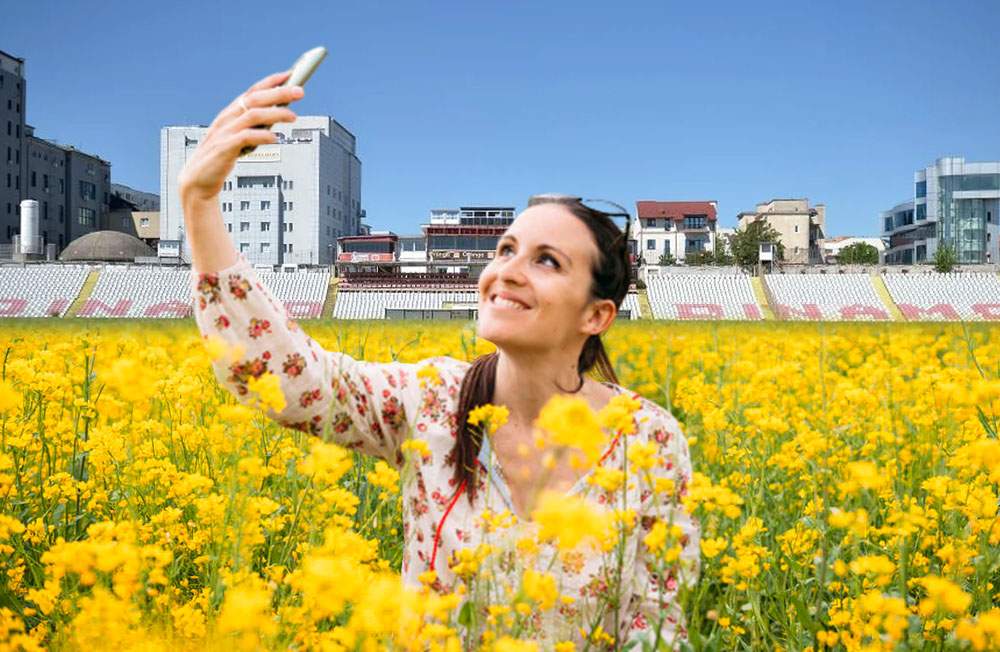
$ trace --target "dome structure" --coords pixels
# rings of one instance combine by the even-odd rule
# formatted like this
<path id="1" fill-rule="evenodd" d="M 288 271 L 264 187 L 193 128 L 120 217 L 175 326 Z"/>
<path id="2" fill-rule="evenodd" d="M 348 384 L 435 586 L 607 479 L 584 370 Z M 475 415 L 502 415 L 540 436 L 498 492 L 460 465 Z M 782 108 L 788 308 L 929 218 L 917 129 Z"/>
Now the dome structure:
<path id="1" fill-rule="evenodd" d="M 131 235 L 116 231 L 104 230 L 86 234 L 74 240 L 61 252 L 59 259 L 63 261 L 96 261 L 119 262 L 133 262 L 136 257 L 156 256 L 156 252 L 139 239 Z"/>

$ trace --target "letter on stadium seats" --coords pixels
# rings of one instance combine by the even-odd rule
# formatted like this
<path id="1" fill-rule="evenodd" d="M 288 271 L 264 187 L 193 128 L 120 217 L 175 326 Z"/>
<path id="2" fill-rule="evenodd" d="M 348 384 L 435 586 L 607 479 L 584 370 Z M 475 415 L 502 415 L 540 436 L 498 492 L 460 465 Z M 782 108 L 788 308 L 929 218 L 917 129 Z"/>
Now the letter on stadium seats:
<path id="1" fill-rule="evenodd" d="M 54 299 L 46 310 L 46 315 L 51 316 L 60 316 L 68 307 L 71 301 L 67 299 Z"/>
<path id="2" fill-rule="evenodd" d="M 960 316 L 952 305 L 944 303 L 939 303 L 925 308 L 911 304 L 905 303 L 898 303 L 898 307 L 906 319 L 914 321 L 923 320 L 927 315 L 936 314 L 945 320 L 960 320 Z"/>
<path id="3" fill-rule="evenodd" d="M 322 309 L 322 304 L 318 302 L 301 300 L 290 300 L 282 302 L 291 317 L 296 318 L 316 318 L 320 317 Z"/>
<path id="4" fill-rule="evenodd" d="M 171 314 L 176 317 L 187 317 L 192 315 L 192 308 L 191 304 L 174 300 L 150 305 L 144 312 L 144 316 L 149 317 L 157 317 L 163 314 Z"/>
<path id="5" fill-rule="evenodd" d="M 776 311 L 781 319 L 799 318 L 822 320 L 823 316 L 816 304 L 808 303 L 810 304 L 802 304 L 802 310 L 785 304 L 776 304 Z"/>
<path id="6" fill-rule="evenodd" d="M 2 298 L 0 301 L 0 316 L 15 316 L 20 314 L 27 306 L 29 302 L 25 299 L 17 298 Z"/>
<path id="7" fill-rule="evenodd" d="M 725 316 L 722 306 L 718 304 L 706 304 L 677 303 L 678 319 L 721 319 Z"/>
<path id="8" fill-rule="evenodd" d="M 115 317 L 122 317 L 127 315 L 128 311 L 132 304 L 132 300 L 128 299 L 120 299 L 113 308 L 104 302 L 97 299 L 88 299 L 78 313 L 79 316 L 90 316 L 100 311 Z"/>
<path id="9" fill-rule="evenodd" d="M 884 310 L 874 306 L 862 304 L 853 304 L 840 308 L 842 318 L 846 320 L 854 320 L 863 315 L 869 316 L 879 320 L 885 320 L 889 319 L 888 313 Z"/>
<path id="10" fill-rule="evenodd" d="M 992 303 L 978 303 L 972 305 L 972 310 L 979 315 L 985 320 L 1000 320 L 1000 304 Z"/>

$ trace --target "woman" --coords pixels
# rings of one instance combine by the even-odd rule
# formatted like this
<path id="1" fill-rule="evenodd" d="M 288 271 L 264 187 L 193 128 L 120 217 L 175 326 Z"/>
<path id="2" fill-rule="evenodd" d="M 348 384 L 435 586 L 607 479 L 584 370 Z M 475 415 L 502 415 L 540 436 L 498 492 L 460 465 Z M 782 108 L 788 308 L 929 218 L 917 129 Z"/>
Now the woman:
<path id="1" fill-rule="evenodd" d="M 675 645 L 684 636 L 683 617 L 675 598 L 680 584 L 694 582 L 698 564 L 698 527 L 677 502 L 691 474 L 687 443 L 676 420 L 667 410 L 618 386 L 600 338 L 613 322 L 630 282 L 627 238 L 608 216 L 571 197 L 535 197 L 500 238 L 494 257 L 480 276 L 478 334 L 498 348 L 471 363 L 441 356 L 413 364 L 364 362 L 323 348 L 299 328 L 231 243 L 220 213 L 218 194 L 243 146 L 277 142 L 273 132 L 251 127 L 296 119 L 291 109 L 272 106 L 301 99 L 303 89 L 278 87 L 288 72 L 264 77 L 219 114 L 180 174 L 179 186 L 193 262 L 191 287 L 196 320 L 203 337 L 215 336 L 246 352 L 236 363 L 213 362 L 217 380 L 242 401 L 248 401 L 247 380 L 268 371 L 278 376 L 288 406 L 268 415 L 285 426 L 319 435 L 403 466 L 402 445 L 410 436 L 425 441 L 428 451 L 403 478 L 404 572 L 405 582 L 415 585 L 433 569 L 433 587 L 452 591 L 459 581 L 452 569 L 460 551 L 483 542 L 480 515 L 509 509 L 529 531 L 533 497 L 539 489 L 593 498 L 611 505 L 634 508 L 640 517 L 625 546 L 614 613 L 597 613 L 607 641 L 619 648 L 639 637 Z M 517 453 L 533 442 L 532 425 L 544 404 L 558 394 L 576 394 L 597 411 L 621 393 L 638 401 L 628 445 L 655 442 L 660 461 L 652 472 L 677 490 L 671 501 L 655 501 L 649 486 L 629 482 L 617 497 L 593 484 L 594 470 L 584 474 L 565 463 L 550 469 Z M 552 567 L 559 573 L 560 593 L 574 598 L 535 623 L 542 641 L 579 640 L 581 626 L 593 631 L 594 604 L 608 599 L 607 556 L 594 555 Z M 659 578 L 642 540 L 656 520 L 680 526 L 678 572 Z M 489 438 L 467 423 L 471 409 L 486 404 L 507 406 L 509 419 Z M 611 469 L 626 467 L 626 444 L 615 438 L 596 465 Z M 585 374 L 595 368 L 612 382 L 599 382 Z"/>

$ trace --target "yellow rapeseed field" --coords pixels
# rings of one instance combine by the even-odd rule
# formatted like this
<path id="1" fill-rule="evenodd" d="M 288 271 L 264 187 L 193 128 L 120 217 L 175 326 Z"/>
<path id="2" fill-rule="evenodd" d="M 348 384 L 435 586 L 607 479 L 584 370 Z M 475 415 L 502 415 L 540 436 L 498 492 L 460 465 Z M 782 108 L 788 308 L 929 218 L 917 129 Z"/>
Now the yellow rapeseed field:
<path id="1" fill-rule="evenodd" d="M 470 649 L 457 635 L 461 595 L 402 588 L 398 575 L 401 553 L 399 477 L 395 469 L 274 423 L 224 392 L 211 373 L 209 352 L 190 321 L 170 323 L 22 320 L 0 322 L 0 650 Z M 606 338 L 622 384 L 673 410 L 689 438 L 696 475 L 683 501 L 701 523 L 701 581 L 682 597 L 693 649 L 827 650 L 1000 649 L 1000 527 L 997 492 L 1000 481 L 1000 338 L 990 325 L 645 323 L 617 324 Z M 469 359 L 491 349 L 468 324 L 383 322 L 302 324 L 324 346 L 368 359 L 415 361 L 440 354 Z M 517 620 L 560 603 L 550 576 L 531 571 L 507 604 L 492 604 L 487 650 L 536 650 L 532 642 L 517 639 Z M 568 540 L 599 535 L 592 529 L 631 527 L 627 513 L 610 519 L 587 518 L 585 506 L 543 504 L 535 517 Z M 555 445 L 573 446 L 575 406 L 562 405 L 542 413 Z M 676 558 L 676 533 L 664 522 L 644 540 L 667 568 Z M 281 402 L 265 377 L 253 392 L 263 407 Z M 622 422 L 623 402 L 598 420 L 606 432 Z M 459 562 L 473 574 L 488 550 L 473 550 Z M 652 464 L 639 447 L 628 458 L 637 475 Z M 502 408 L 474 414 L 486 427 L 504 418 Z M 410 440 L 406 454 L 421 455 L 422 441 Z M 605 475 L 596 479 L 618 487 L 625 479 Z M 495 515 L 495 528 L 506 527 L 510 513 Z M 595 650 L 608 635 L 591 632 Z"/>

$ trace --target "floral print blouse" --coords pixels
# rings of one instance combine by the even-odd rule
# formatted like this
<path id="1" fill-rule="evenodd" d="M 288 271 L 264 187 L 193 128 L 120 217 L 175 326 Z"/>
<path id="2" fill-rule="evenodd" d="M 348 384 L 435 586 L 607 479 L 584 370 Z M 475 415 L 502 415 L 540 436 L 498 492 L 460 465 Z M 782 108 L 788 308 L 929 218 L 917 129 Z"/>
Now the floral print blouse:
<path id="1" fill-rule="evenodd" d="M 404 467 L 403 442 L 410 437 L 425 440 L 430 454 L 419 456 L 402 478 L 404 552 L 402 570 L 405 583 L 419 585 L 419 575 L 432 568 L 437 573 L 434 589 L 450 592 L 461 580 L 451 571 L 460 551 L 486 541 L 495 548 L 531 533 L 536 524 L 520 517 L 513 527 L 487 534 L 481 516 L 514 510 L 505 476 L 485 437 L 479 460 L 486 472 L 478 473 L 478 489 L 473 503 L 456 489 L 452 452 L 457 430 L 457 405 L 462 379 L 471 363 L 444 356 L 429 358 L 417 363 L 377 363 L 354 359 L 343 353 L 326 350 L 301 329 L 241 253 L 237 262 L 223 270 L 204 274 L 191 269 L 191 292 L 195 319 L 203 339 L 212 336 L 245 349 L 243 358 L 228 364 L 223 358 L 212 363 L 217 380 L 242 402 L 249 401 L 247 381 L 269 371 L 279 377 L 287 405 L 279 415 L 269 409 L 268 416 L 287 427 L 313 434 L 384 459 L 398 469 Z M 659 638 L 675 648 L 686 635 L 683 614 L 675 598 L 681 583 L 691 585 L 698 575 L 699 528 L 696 521 L 676 502 L 654 501 L 650 490 L 628 482 L 625 491 L 608 492 L 587 481 L 591 470 L 567 492 L 613 507 L 635 509 L 638 517 L 626 543 L 618 614 L 598 613 L 596 606 L 611 589 L 606 580 L 611 555 L 599 551 L 566 558 L 544 543 L 537 554 L 538 568 L 556 575 L 560 595 L 575 598 L 535 617 L 533 637 L 549 650 L 556 642 L 571 640 L 581 649 L 583 632 L 592 633 L 596 623 L 612 636 L 616 621 L 623 646 L 638 638 L 655 639 L 654 626 L 662 621 Z M 691 472 L 687 441 L 672 413 L 634 393 L 641 403 L 631 441 L 657 443 L 661 463 L 651 473 L 673 480 L 678 497 L 685 495 Z M 680 563 L 676 575 L 658 577 L 642 541 L 657 519 L 682 528 Z M 621 469 L 626 458 L 623 441 L 613 441 L 598 465 Z M 417 372 L 430 366 L 436 370 L 437 382 L 424 382 Z M 524 570 L 509 567 L 491 568 L 492 572 L 515 577 Z M 620 393 L 629 391 L 609 382 L 608 386 Z"/>

